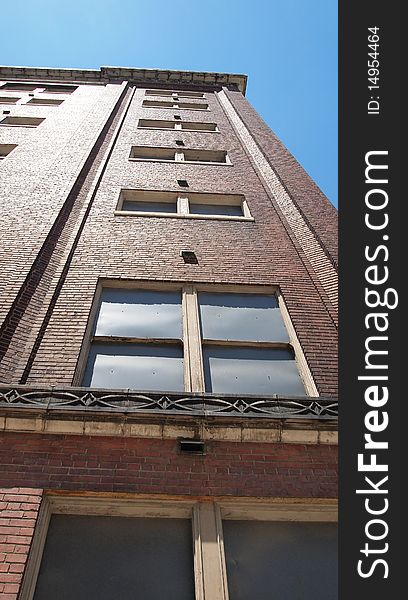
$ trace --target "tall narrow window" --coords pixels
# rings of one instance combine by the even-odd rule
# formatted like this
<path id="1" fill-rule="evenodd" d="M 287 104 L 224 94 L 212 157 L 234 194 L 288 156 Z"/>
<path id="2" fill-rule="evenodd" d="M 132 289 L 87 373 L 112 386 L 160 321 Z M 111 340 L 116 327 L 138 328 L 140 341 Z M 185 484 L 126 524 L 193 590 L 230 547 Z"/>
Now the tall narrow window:
<path id="1" fill-rule="evenodd" d="M 127 388 L 150 391 L 180 391 L 184 390 L 181 308 L 181 292 L 152 291 L 148 290 L 128 290 L 117 288 L 105 288 L 102 292 L 83 384 L 87 386 L 105 388 Z"/>

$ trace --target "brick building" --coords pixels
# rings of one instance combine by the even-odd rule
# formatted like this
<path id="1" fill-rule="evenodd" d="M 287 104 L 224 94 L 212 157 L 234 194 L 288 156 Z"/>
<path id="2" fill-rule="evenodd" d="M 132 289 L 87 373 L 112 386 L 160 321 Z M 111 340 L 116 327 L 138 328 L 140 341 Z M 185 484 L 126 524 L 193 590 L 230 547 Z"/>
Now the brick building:
<path id="1" fill-rule="evenodd" d="M 336 599 L 337 309 L 337 215 L 330 203 L 246 100 L 244 75 L 104 67 L 99 70 L 82 70 L 0 67 L 0 325 L 1 520 L 0 525 L 0 597 L 6 600 L 108 598 L 237 600 Z"/>

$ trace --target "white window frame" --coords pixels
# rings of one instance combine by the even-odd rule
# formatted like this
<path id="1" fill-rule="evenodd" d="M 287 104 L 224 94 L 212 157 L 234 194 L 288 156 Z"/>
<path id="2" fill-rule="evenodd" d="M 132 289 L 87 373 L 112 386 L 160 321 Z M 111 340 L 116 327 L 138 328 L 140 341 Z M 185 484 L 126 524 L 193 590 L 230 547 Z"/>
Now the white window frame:
<path id="1" fill-rule="evenodd" d="M 180 101 L 171 100 L 167 101 L 153 100 L 143 100 L 142 104 L 142 108 L 149 109 L 186 110 L 192 111 L 196 110 L 210 112 L 211 110 L 208 103 L 197 104 L 178 100 Z"/>
<path id="2" fill-rule="evenodd" d="M 156 97 L 159 96 L 176 98 L 180 97 L 185 98 L 200 99 L 206 99 L 205 93 L 196 91 L 185 91 L 163 90 L 159 90 L 146 89 L 145 92 L 145 96 L 152 96 Z"/>
<path id="3" fill-rule="evenodd" d="M 122 189 L 119 194 L 119 200 L 114 214 L 117 216 L 140 217 L 155 217 L 176 218 L 221 220 L 236 221 L 248 221 L 253 222 L 254 220 L 250 212 L 248 204 L 244 196 L 239 194 L 218 194 L 190 192 L 186 191 L 170 192 L 165 192 L 153 190 L 142 190 Z M 176 205 L 177 212 L 132 211 L 123 209 L 124 202 L 133 200 L 139 202 L 154 202 L 156 196 L 159 201 L 169 202 Z M 190 204 L 196 203 L 194 202 L 211 205 L 229 205 L 240 206 L 243 214 L 242 215 L 196 214 L 190 212 Z"/>
<path id="4" fill-rule="evenodd" d="M 152 146 L 132 146 L 129 156 L 129 161 L 134 162 L 163 162 L 173 164 L 179 164 L 206 165 L 215 166 L 233 166 L 227 151 L 223 150 L 214 151 L 201 148 L 187 148 L 180 146 L 176 148 L 165 146 L 160 146 L 156 147 Z M 221 152 L 225 154 L 225 161 L 223 162 L 199 160 L 185 160 L 185 151 L 190 152 L 200 152 L 204 153 L 215 152 Z M 134 148 L 147 149 L 154 153 L 154 150 L 168 150 L 173 152 L 174 156 L 173 158 L 165 158 L 158 156 L 157 158 L 137 157 L 132 156 Z"/>
<path id="5" fill-rule="evenodd" d="M 199 121 L 195 122 L 179 120 L 174 120 L 174 121 L 163 119 L 139 119 L 138 124 L 138 129 L 143 130 L 166 131 L 181 131 L 192 132 L 200 134 L 203 133 L 220 133 L 217 123 L 209 123 Z M 143 121 L 148 121 L 158 123 L 171 123 L 174 127 L 164 127 L 146 126 L 139 124 Z M 206 129 L 199 129 L 192 127 L 183 127 L 183 123 L 184 125 L 205 124 L 209 124 L 214 125 L 215 129 L 214 130 Z"/>
<path id="6" fill-rule="evenodd" d="M 102 496 L 72 496 L 60 494 L 47 493 L 43 498 L 18 600 L 33 600 L 50 521 L 52 514 L 96 516 L 158 518 L 180 518 L 191 519 L 195 590 L 195 600 L 228 600 L 228 587 L 222 521 L 227 519 L 297 522 L 337 522 L 337 501 L 329 499 L 287 499 L 231 498 L 227 500 L 219 500 L 215 498 L 197 499 L 173 498 L 152 496 L 134 497 Z"/>
<path id="7" fill-rule="evenodd" d="M 95 321 L 100 302 L 103 288 L 121 288 L 138 290 L 181 291 L 182 327 L 182 341 L 184 361 L 184 391 L 188 392 L 205 393 L 204 367 L 198 298 L 199 292 L 275 295 L 289 338 L 289 343 L 283 344 L 279 342 L 266 344 L 271 348 L 280 348 L 285 347 L 293 352 L 299 374 L 305 388 L 305 395 L 315 397 L 319 394 L 283 299 L 278 287 L 274 286 L 265 286 L 193 284 L 111 280 L 99 280 L 97 287 L 74 378 L 74 385 L 81 386 L 89 355 L 91 344 L 98 341 L 98 336 L 93 335 Z M 226 345 L 230 346 L 231 342 L 220 340 L 206 340 L 206 344 Z M 248 345 L 246 342 L 233 341 L 235 346 Z M 265 347 L 265 343 L 260 341 L 259 346 Z M 257 346 L 256 341 L 250 345 Z M 112 343 L 118 341 L 112 338 Z"/>
<path id="8" fill-rule="evenodd" d="M 12 92 L 28 94 L 48 93 L 53 94 L 61 94 L 70 95 L 78 89 L 78 85 L 72 84 L 52 82 L 46 83 L 40 83 L 29 81 L 6 81 L 0 85 L 0 95 L 3 91 L 7 93 Z M 32 89 L 26 89 L 23 87 L 19 89 L 17 87 L 13 90 L 7 89 L 7 84 L 14 84 L 22 86 L 29 85 Z M 68 90 L 57 90 L 61 86 L 69 88 Z"/>

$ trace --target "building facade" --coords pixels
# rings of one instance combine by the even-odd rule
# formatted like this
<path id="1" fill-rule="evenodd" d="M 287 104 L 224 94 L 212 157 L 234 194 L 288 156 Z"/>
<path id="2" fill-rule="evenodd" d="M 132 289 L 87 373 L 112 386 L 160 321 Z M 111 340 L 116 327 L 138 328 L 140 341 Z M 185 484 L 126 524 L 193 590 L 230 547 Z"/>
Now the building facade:
<path id="1" fill-rule="evenodd" d="M 99 70 L 80 70 L 0 67 L 0 393 L 1 455 L 0 596 L 6 600 L 108 598 L 235 600 L 336 599 L 337 351 L 337 211 L 245 99 L 245 75 L 103 67 Z"/>

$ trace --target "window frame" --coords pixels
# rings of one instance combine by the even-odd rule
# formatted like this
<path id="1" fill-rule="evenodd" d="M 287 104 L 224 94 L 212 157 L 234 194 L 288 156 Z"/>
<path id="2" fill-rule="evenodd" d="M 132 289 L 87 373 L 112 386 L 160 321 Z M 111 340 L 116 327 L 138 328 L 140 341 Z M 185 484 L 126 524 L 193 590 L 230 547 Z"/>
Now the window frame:
<path id="1" fill-rule="evenodd" d="M 209 497 L 188 499 L 154 495 L 139 495 L 98 494 L 78 496 L 58 493 L 46 492 L 43 497 L 37 521 L 19 596 L 19 600 L 33 600 L 50 522 L 52 514 L 95 516 L 109 516 L 153 518 L 191 518 L 192 530 L 192 543 L 195 587 L 195 600 L 203 600 L 207 597 L 228 600 L 228 587 L 223 528 L 223 521 L 229 519 L 271 521 L 328 523 L 338 521 L 337 500 L 324 498 L 282 498 L 253 498 L 235 497 L 223 499 Z"/>
<path id="2" fill-rule="evenodd" d="M 46 119 L 45 117 L 37 117 L 21 115 L 6 115 L 0 122 L 0 127 L 16 127 L 35 128 L 41 126 Z M 24 122 L 10 123 L 6 121 L 9 119 L 18 119 L 31 121 L 35 120 L 40 122 L 34 123 L 28 123 L 30 122 L 22 123 Z"/>
<path id="3" fill-rule="evenodd" d="M 156 96 L 172 97 L 172 98 L 176 97 L 198 99 L 206 99 L 206 96 L 204 92 L 194 91 L 181 91 L 157 89 L 156 90 L 150 89 L 145 89 L 145 96 L 151 96 L 158 97 Z"/>
<path id="4" fill-rule="evenodd" d="M 318 398 L 319 394 L 281 293 L 278 286 L 259 286 L 226 284 L 222 285 L 212 284 L 170 282 L 161 282 L 126 280 L 99 279 L 96 288 L 89 317 L 77 363 L 76 371 L 72 383 L 81 387 L 91 347 L 94 337 L 93 333 L 100 304 L 103 288 L 124 288 L 129 290 L 172 291 L 181 291 L 182 331 L 182 341 L 184 364 L 184 392 L 207 393 L 205 389 L 204 367 L 198 298 L 199 292 L 275 295 L 289 338 L 289 343 L 284 345 L 293 353 L 298 372 L 305 389 L 305 396 Z M 227 341 L 217 340 L 217 345 L 232 345 Z M 282 347 L 282 342 L 276 342 L 275 347 Z M 158 390 L 157 393 L 162 393 L 171 390 Z"/>
<path id="5" fill-rule="evenodd" d="M 144 100 L 142 102 L 142 108 L 147 109 L 155 109 L 178 110 L 185 110 L 194 111 L 210 112 L 211 110 L 208 103 L 202 103 L 186 102 L 182 100 L 176 101 Z"/>
<path id="6" fill-rule="evenodd" d="M 0 143 L 0 161 L 2 161 L 6 159 L 15 149 L 18 145 L 16 144 L 6 144 Z"/>
<path id="7" fill-rule="evenodd" d="M 198 122 L 190 121 L 177 120 L 161 119 L 146 119 L 142 118 L 138 120 L 138 124 L 137 128 L 141 130 L 164 131 L 182 131 L 198 133 L 220 133 L 217 123 L 208 122 L 196 121 Z M 174 127 L 161 127 L 147 126 L 141 125 L 141 122 L 167 123 L 171 123 Z M 210 129 L 200 129 L 192 127 L 188 128 L 182 125 L 196 125 L 194 124 L 203 125 L 212 125 L 216 128 L 214 130 Z"/>
<path id="8" fill-rule="evenodd" d="M 251 215 L 247 200 L 243 194 L 217 194 L 202 192 L 176 191 L 177 192 L 154 190 L 127 189 L 120 189 L 118 202 L 114 212 L 115 216 L 138 217 L 148 217 L 194 219 L 235 221 L 254 222 L 254 218 Z M 147 196 L 145 202 L 154 201 L 155 194 L 161 198 L 169 198 L 168 203 L 174 203 L 169 199 L 172 198 L 176 207 L 176 212 L 140 211 L 123 210 L 123 202 L 132 201 L 132 194 L 134 197 L 134 201 L 143 202 L 143 195 Z M 194 213 L 190 212 L 190 204 L 198 203 L 193 200 L 202 199 L 201 204 L 215 205 L 219 206 L 228 205 L 240 206 L 242 211 L 242 215 L 202 214 Z M 231 202 L 223 202 L 223 200 L 227 200 L 230 196 Z M 240 202 L 232 202 L 235 198 L 240 200 Z M 137 196 L 141 197 L 140 201 Z"/>
<path id="9" fill-rule="evenodd" d="M 168 146 L 133 146 L 132 144 L 130 151 L 128 160 L 131 162 L 160 162 L 172 164 L 195 165 L 224 166 L 233 166 L 229 155 L 226 150 L 208 150 L 204 148 L 190 148 L 177 146 L 176 148 Z M 220 162 L 216 161 L 196 160 L 185 160 L 185 155 L 192 152 L 204 153 L 223 153 L 225 157 L 225 161 Z M 164 155 L 167 150 L 168 154 L 173 153 L 174 158 L 157 157 L 138 157 L 132 156 L 134 149 L 148 150 L 152 151 L 159 150 L 158 155 L 162 150 Z"/>

